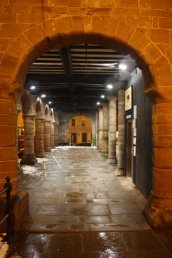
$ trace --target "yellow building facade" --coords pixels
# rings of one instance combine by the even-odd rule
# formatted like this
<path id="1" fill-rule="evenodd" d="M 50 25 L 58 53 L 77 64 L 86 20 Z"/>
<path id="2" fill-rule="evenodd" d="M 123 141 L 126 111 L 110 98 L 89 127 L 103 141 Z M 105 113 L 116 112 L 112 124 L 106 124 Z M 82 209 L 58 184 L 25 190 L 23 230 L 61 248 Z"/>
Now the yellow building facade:
<path id="1" fill-rule="evenodd" d="M 81 145 L 91 146 L 92 136 L 92 124 L 91 120 L 87 117 L 82 115 L 78 115 L 71 118 L 68 125 L 68 137 L 70 145 L 77 145 L 75 146 Z"/>

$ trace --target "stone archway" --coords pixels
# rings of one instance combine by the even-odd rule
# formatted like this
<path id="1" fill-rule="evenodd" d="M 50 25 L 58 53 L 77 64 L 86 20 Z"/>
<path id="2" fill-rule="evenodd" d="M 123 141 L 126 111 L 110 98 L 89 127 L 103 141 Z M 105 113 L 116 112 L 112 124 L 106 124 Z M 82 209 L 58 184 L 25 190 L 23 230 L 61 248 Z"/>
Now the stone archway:
<path id="1" fill-rule="evenodd" d="M 68 17 L 53 18 L 24 31 L 16 38 L 12 42 L 2 59 L 1 66 L 1 84 L 5 87 L 6 91 L 1 90 L 0 97 L 1 95 L 0 105 L 1 115 L 3 116 L 6 109 L 10 110 L 8 116 L 13 119 L 13 124 L 7 124 L 3 125 L 9 129 L 9 134 L 13 135 L 10 143 L 2 140 L 2 146 L 8 149 L 12 144 L 15 145 L 15 136 L 14 129 L 16 125 L 15 114 L 15 100 L 10 96 L 14 96 L 17 91 L 22 88 L 28 68 L 33 61 L 39 56 L 51 48 L 58 47 L 62 47 L 74 43 L 97 43 L 119 51 L 125 53 L 129 53 L 137 59 L 138 66 L 142 69 L 146 85 L 145 93 L 154 101 L 153 116 L 154 152 L 154 171 L 152 197 L 145 211 L 145 213 L 152 225 L 159 226 L 172 220 L 172 163 L 171 159 L 172 149 L 172 115 L 170 110 L 172 107 L 172 77 L 170 63 L 168 59 L 154 43 L 144 33 L 117 20 L 111 17 L 104 17 L 90 16 L 86 17 L 78 16 L 66 16 Z M 8 156 L 1 155 L 1 165 L 7 167 L 11 166 L 9 171 L 13 176 L 13 181 L 16 181 L 16 168 L 15 147 L 13 151 L 14 160 L 11 164 Z M 9 149 L 10 153 L 13 149 Z"/>

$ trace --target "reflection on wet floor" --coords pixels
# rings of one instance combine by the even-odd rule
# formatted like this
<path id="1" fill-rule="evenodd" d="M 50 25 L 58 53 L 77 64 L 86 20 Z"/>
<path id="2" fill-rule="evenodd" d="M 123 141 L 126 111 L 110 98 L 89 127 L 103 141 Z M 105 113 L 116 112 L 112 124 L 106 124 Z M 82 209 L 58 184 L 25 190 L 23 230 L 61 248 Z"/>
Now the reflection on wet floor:
<path id="1" fill-rule="evenodd" d="M 25 258 L 92 258 L 170 258 L 171 256 L 170 252 L 163 247 L 151 231 L 137 231 L 127 232 L 86 232 L 80 233 L 76 232 L 74 233 L 70 232 L 66 233 L 46 234 L 40 233 L 34 234 L 22 233 L 16 236 L 15 244 L 13 248 L 12 253 L 20 256 L 13 257 L 18 258 L 20 257 Z M 11 257 L 10 255 L 7 257 Z"/>
<path id="2" fill-rule="evenodd" d="M 129 178 L 123 177 L 119 178 L 114 176 L 115 167 L 106 163 L 105 160 L 97 150 L 92 148 L 63 148 L 61 147 L 48 154 L 44 160 L 36 165 L 36 169 L 21 176 L 19 185 L 21 190 L 25 190 L 29 192 L 30 198 L 30 213 L 25 220 L 22 228 L 22 232 L 15 234 L 10 252 L 6 257 L 25 258 L 168 258 L 172 257 L 171 250 L 165 242 L 162 234 L 159 235 L 150 228 L 142 215 L 142 210 L 145 204 L 146 200 L 135 187 Z"/>
<path id="3" fill-rule="evenodd" d="M 39 232 L 39 230 L 46 232 L 91 231 L 133 230 L 140 229 L 150 229 L 144 218 L 142 213 L 146 200 L 132 183 L 130 179 L 125 177 L 115 177 L 114 174 L 115 167 L 106 163 L 106 159 L 94 148 L 77 148 L 59 147 L 46 155 L 46 159 L 36 165 L 36 169 L 30 173 L 25 174 L 20 177 L 19 184 L 21 190 L 25 190 L 29 192 L 30 206 L 30 213 L 21 229 L 33 232 Z"/>

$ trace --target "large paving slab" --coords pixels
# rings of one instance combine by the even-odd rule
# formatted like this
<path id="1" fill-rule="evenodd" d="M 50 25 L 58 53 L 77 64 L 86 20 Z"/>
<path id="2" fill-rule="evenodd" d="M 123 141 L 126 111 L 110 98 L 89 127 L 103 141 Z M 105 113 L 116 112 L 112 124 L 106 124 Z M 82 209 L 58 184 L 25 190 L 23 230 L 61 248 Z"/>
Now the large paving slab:
<path id="1" fill-rule="evenodd" d="M 172 253 L 162 244 L 153 232 L 148 230 L 149 231 L 115 232 L 82 232 L 74 233 L 70 232 L 66 233 L 46 234 L 21 233 L 18 235 L 16 235 L 14 243 L 11 248 L 9 255 L 6 257 L 23 258 L 168 258 L 172 257 Z"/>
<path id="2" fill-rule="evenodd" d="M 142 211 L 147 201 L 130 180 L 132 179 L 125 177 L 116 177 L 114 174 L 115 166 L 107 163 L 105 158 L 99 153 L 97 149 L 89 147 L 59 147 L 46 154 L 46 159 L 39 159 L 38 163 L 31 173 L 21 175 L 19 181 L 19 186 L 20 190 L 29 191 L 30 209 L 21 230 L 29 232 L 72 232 L 77 231 L 81 232 L 96 231 L 119 231 L 142 230 L 149 230 L 150 228 L 142 215 Z"/>

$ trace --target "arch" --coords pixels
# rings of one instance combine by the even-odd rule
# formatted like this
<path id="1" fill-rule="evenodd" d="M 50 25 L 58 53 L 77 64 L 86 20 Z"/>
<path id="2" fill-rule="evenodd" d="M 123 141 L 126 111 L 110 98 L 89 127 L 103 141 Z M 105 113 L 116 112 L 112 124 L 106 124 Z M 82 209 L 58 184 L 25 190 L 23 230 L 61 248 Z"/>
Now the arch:
<path id="1" fill-rule="evenodd" d="M 171 86 L 171 70 L 170 63 L 167 56 L 165 56 L 157 46 L 142 32 L 137 29 L 126 24 L 112 17 L 91 17 L 87 19 L 81 16 L 69 16 L 65 17 L 59 17 L 48 19 L 43 23 L 33 26 L 28 30 L 26 30 L 13 41 L 2 61 L 2 65 L 9 59 L 13 62 L 17 63 L 16 68 L 11 67 L 12 83 L 13 90 L 20 88 L 23 84 L 28 69 L 35 59 L 52 48 L 60 48 L 70 44 L 89 43 L 97 44 L 105 46 L 123 53 L 129 54 L 135 59 L 137 59 L 137 66 L 142 69 L 144 78 L 146 83 L 147 93 L 153 93 L 152 97 L 157 96 L 155 93 L 159 86 Z M 25 45 L 20 53 L 16 52 L 16 48 L 23 44 Z M 21 55 L 18 58 L 17 54 Z M 163 79 L 161 74 L 164 74 Z"/>
<path id="2" fill-rule="evenodd" d="M 54 111 L 52 107 L 50 110 L 50 118 L 51 122 L 55 122 Z"/>
<path id="3" fill-rule="evenodd" d="M 41 99 L 39 96 L 36 100 L 36 104 L 35 108 L 36 110 L 37 118 L 44 118 L 43 108 L 43 104 Z"/>
<path id="4" fill-rule="evenodd" d="M 46 120 L 49 120 L 50 118 L 50 109 L 48 105 L 46 103 L 45 107 L 44 114 Z"/>

